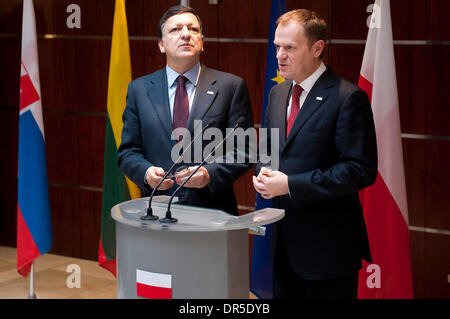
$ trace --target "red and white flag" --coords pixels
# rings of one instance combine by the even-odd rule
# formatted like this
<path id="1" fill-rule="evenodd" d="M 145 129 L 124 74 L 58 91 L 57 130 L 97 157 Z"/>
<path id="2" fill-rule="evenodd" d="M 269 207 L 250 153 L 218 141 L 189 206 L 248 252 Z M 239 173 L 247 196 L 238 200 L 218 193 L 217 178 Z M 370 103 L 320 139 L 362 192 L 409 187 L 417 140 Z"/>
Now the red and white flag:
<path id="1" fill-rule="evenodd" d="M 373 13 L 368 22 L 370 24 L 359 81 L 358 85 L 368 94 L 371 101 L 377 137 L 378 155 L 378 174 L 375 184 L 360 193 L 371 248 L 373 267 L 364 262 L 360 275 L 358 294 L 358 298 L 413 298 L 413 292 L 410 251 L 408 213 L 402 149 L 399 108 L 396 77 L 393 41 L 389 0 L 376 0 L 373 6 Z"/>
<path id="2" fill-rule="evenodd" d="M 172 275 L 168 274 L 164 274 L 145 271 L 137 269 L 136 272 L 136 278 L 137 296 L 150 299 L 172 299 Z"/>

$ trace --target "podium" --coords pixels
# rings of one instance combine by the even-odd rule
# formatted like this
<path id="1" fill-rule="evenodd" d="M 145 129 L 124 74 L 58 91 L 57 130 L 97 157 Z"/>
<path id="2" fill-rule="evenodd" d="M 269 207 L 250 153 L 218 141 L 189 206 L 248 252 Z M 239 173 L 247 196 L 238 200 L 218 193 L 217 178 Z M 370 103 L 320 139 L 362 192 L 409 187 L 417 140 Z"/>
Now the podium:
<path id="1" fill-rule="evenodd" d="M 217 299 L 234 298 L 245 299 L 249 297 L 249 254 L 248 233 L 250 229 L 273 223 L 284 217 L 284 210 L 267 208 L 240 216 L 234 216 L 219 210 L 202 208 L 171 203 L 172 216 L 178 219 L 177 223 L 165 224 L 158 221 L 144 221 L 139 218 L 146 213 L 149 198 L 141 198 L 120 203 L 111 209 L 111 215 L 116 223 L 116 253 L 118 298 L 167 298 L 182 299 L 186 298 L 209 299 Z M 161 218 L 165 217 L 169 196 L 158 196 L 153 198 L 152 204 L 153 214 Z"/>

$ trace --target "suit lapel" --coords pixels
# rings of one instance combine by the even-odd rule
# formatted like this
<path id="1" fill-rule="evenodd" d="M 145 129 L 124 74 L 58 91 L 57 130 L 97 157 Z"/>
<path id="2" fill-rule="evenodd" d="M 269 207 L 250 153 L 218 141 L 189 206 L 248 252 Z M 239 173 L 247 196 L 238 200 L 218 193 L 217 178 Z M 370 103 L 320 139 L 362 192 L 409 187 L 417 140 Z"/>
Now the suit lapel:
<path id="1" fill-rule="evenodd" d="M 157 72 L 154 77 L 149 80 L 148 85 L 147 93 L 152 103 L 151 104 L 155 112 L 158 116 L 162 126 L 167 134 L 170 141 L 172 130 L 172 123 L 170 113 L 168 94 L 167 82 L 167 78 L 165 68 L 164 68 Z"/>
<path id="2" fill-rule="evenodd" d="M 202 120 L 208 110 L 211 106 L 218 93 L 218 89 L 215 85 L 217 80 L 212 73 L 207 67 L 202 64 L 201 67 L 201 71 L 197 85 L 194 100 L 192 105 L 190 114 L 188 120 L 187 127 L 192 133 L 194 130 L 194 120 Z M 201 123 L 204 125 L 207 123 Z"/>
<path id="3" fill-rule="evenodd" d="M 302 106 L 291 129 L 290 133 L 282 150 L 286 147 L 295 136 L 300 132 L 302 128 L 305 124 L 310 118 L 320 107 L 325 101 L 328 96 L 327 88 L 333 84 L 332 79 L 333 74 L 328 68 L 317 81 L 312 88 Z"/>

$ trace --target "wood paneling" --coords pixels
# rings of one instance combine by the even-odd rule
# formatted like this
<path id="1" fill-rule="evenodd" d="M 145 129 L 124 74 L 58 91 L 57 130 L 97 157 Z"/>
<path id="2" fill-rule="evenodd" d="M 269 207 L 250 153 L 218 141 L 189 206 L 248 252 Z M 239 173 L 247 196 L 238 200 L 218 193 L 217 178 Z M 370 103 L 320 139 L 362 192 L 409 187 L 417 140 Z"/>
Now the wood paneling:
<path id="1" fill-rule="evenodd" d="M 85 186 L 96 187 L 101 188 L 103 184 L 104 144 L 105 146 L 105 132 L 106 116 L 96 116 L 78 115 L 78 134 L 77 138 L 79 151 L 77 155 L 79 168 L 79 180 L 78 184 Z"/>
<path id="2" fill-rule="evenodd" d="M 1 189 L 0 194 L 0 241 L 1 245 L 12 246 L 16 246 L 17 212 L 17 191 L 18 187 L 17 183 L 17 179 L 1 178 L 0 181 L 0 185 Z"/>
<path id="3" fill-rule="evenodd" d="M 0 38 L 0 98 L 1 96 L 0 106 L 18 107 L 19 103 L 19 99 L 20 73 L 21 68 L 20 65 L 21 57 L 20 59 L 21 45 L 20 38 Z"/>
<path id="4" fill-rule="evenodd" d="M 52 220 L 52 234 L 53 238 L 52 243 L 51 253 L 67 256 L 82 257 L 81 252 L 81 233 L 80 235 L 81 220 L 79 214 L 80 201 L 79 190 L 71 187 L 49 186 L 50 205 Z M 94 240 L 91 238 L 83 238 L 83 240 Z"/>
<path id="5" fill-rule="evenodd" d="M 53 229 L 53 253 L 93 259 L 97 259 L 102 195 L 104 138 L 112 24 L 115 0 L 34 0 L 37 26 L 41 84 Z M 220 0 L 217 6 L 202 0 L 190 0 L 191 6 L 197 10 L 203 22 L 206 40 L 201 59 L 207 66 L 235 74 L 245 79 L 249 89 L 255 123 L 260 123 L 263 96 L 267 43 L 217 42 L 214 38 L 241 39 L 267 39 L 270 11 L 270 0 L 250 0 L 246 1 Z M 448 59 L 450 46 L 435 43 L 426 45 L 396 44 L 395 53 L 402 133 L 442 136 L 450 136 L 449 82 L 450 64 Z M 17 146 L 22 6 L 22 0 L 0 1 L 0 115 L 3 123 L 0 127 L 0 245 L 15 245 L 17 197 Z M 449 206 L 449 170 L 450 154 L 447 140 L 403 139 L 403 147 L 410 225 L 435 229 L 450 229 Z M 163 68 L 166 60 L 159 50 L 156 41 L 137 37 L 156 37 L 159 19 L 168 8 L 180 1 L 130 0 L 126 2 L 133 79 Z M 446 277 L 449 272 L 449 235 L 412 231 L 411 236 L 411 252 L 415 295 L 419 298 L 449 298 L 450 294 Z M 446 16 L 450 8 L 450 2 L 446 0 L 390 1 L 394 40 L 416 40 L 449 41 L 450 20 Z M 370 14 L 366 9 L 374 0 L 286 0 L 287 9 L 308 8 L 317 12 L 328 22 L 330 39 L 366 39 L 368 30 L 366 22 Z M 357 84 L 365 44 L 340 44 L 330 43 L 325 54 L 325 61 L 338 74 Z M 234 186 L 239 205 L 255 206 L 255 194 L 251 180 L 253 169 L 239 179 Z M 68 4 L 77 3 L 81 9 L 81 29 L 68 29 L 66 24 Z M 42 34 L 55 34 L 63 37 L 44 39 Z"/>
<path id="6" fill-rule="evenodd" d="M 425 193 L 427 188 L 425 181 L 427 172 L 426 169 L 426 151 L 427 143 L 425 140 L 411 139 L 402 139 L 404 163 L 405 179 L 408 205 L 409 221 L 410 225 L 422 227 L 426 227 L 425 214 Z"/>
<path id="7" fill-rule="evenodd" d="M 450 187 L 450 171 L 449 167 L 450 159 L 450 152 L 449 141 L 427 141 L 426 166 L 426 171 L 424 183 L 426 185 L 425 202 L 425 209 L 426 215 L 425 219 L 427 227 L 450 230 L 450 217 L 449 219 L 450 199 L 449 193 Z M 447 267 L 450 274 L 450 262 Z M 450 252 L 450 248 L 445 251 Z"/>
<path id="8" fill-rule="evenodd" d="M 72 111 L 76 111 L 77 107 L 79 92 L 77 92 L 76 79 L 79 68 L 77 67 L 76 44 L 76 40 L 72 39 L 39 39 L 38 44 L 39 66 L 42 105 L 44 109 Z"/>
<path id="9" fill-rule="evenodd" d="M 424 298 L 431 298 L 435 299 L 440 298 L 450 298 L 450 285 L 448 281 L 448 275 L 450 275 L 450 254 L 448 253 L 450 250 L 450 236 L 446 235 L 434 234 L 426 233 L 424 238 L 425 268 L 425 293 Z"/>
<path id="10" fill-rule="evenodd" d="M 72 84 L 76 87 L 76 91 L 78 103 L 78 112 L 106 112 L 109 71 L 109 64 L 111 45 L 111 40 L 77 40 L 76 52 L 77 56 L 76 62 L 77 70 L 73 75 L 68 75 L 70 79 L 76 78 L 76 82 Z"/>
<path id="11" fill-rule="evenodd" d="M 50 183 L 58 183 L 63 184 L 78 185 L 79 181 L 79 163 L 78 158 L 80 153 L 77 136 L 78 119 L 76 114 L 64 113 L 44 112 L 44 125 L 46 140 L 47 163 L 48 171 L 48 179 Z"/>
<path id="12" fill-rule="evenodd" d="M 101 227 L 102 197 L 102 193 L 100 192 L 84 190 L 79 190 L 79 209 L 78 214 L 80 221 L 80 244 L 81 256 L 88 259 L 97 260 Z"/>
<path id="13" fill-rule="evenodd" d="M 12 109 L 0 109 L 0 119 L 2 119 L 2 125 L 0 125 L 0 154 L 2 154 L 0 157 L 0 180 L 6 180 L 17 179 L 18 151 L 18 128 L 19 114 L 18 110 Z"/>

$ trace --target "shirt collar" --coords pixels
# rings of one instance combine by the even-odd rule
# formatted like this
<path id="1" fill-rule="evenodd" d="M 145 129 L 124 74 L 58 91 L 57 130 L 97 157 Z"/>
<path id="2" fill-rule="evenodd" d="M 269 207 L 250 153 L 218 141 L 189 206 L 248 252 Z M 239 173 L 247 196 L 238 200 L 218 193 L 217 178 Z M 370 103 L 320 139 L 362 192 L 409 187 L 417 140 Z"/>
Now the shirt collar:
<path id="1" fill-rule="evenodd" d="M 195 87 L 197 84 L 200 71 L 200 62 L 198 62 L 195 66 L 183 74 Z M 174 83 L 180 74 L 175 71 L 172 69 L 167 65 L 166 64 L 166 69 L 168 84 L 169 88 L 170 87 L 177 84 Z"/>
<path id="2" fill-rule="evenodd" d="M 327 69 L 324 63 L 322 61 L 320 65 L 308 78 L 307 78 L 300 83 L 293 81 L 293 85 L 299 84 L 302 88 L 304 92 L 305 90 L 307 93 L 311 90 L 315 83 L 319 78 L 326 70 Z"/>

